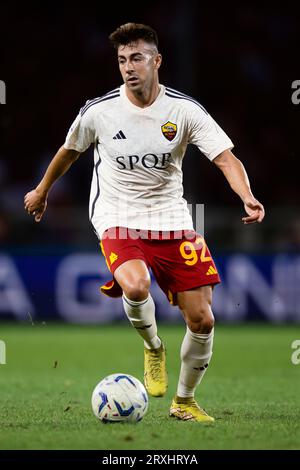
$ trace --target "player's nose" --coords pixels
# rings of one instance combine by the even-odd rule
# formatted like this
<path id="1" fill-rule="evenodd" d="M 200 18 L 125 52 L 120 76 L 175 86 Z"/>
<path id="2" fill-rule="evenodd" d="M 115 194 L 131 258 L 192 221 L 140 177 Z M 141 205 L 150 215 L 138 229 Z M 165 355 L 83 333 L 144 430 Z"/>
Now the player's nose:
<path id="1" fill-rule="evenodd" d="M 124 70 L 125 68 L 125 72 L 130 74 L 130 73 L 134 71 L 134 68 L 132 62 L 128 60 L 124 65 L 125 65 Z"/>

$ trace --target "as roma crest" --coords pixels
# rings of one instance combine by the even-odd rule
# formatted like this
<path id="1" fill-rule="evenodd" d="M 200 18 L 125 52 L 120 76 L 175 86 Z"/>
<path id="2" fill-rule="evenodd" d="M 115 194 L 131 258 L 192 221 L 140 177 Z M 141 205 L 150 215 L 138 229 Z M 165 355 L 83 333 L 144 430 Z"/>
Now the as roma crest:
<path id="1" fill-rule="evenodd" d="M 172 141 L 175 137 L 177 133 L 177 125 L 169 121 L 160 127 L 164 136 L 167 140 Z"/>

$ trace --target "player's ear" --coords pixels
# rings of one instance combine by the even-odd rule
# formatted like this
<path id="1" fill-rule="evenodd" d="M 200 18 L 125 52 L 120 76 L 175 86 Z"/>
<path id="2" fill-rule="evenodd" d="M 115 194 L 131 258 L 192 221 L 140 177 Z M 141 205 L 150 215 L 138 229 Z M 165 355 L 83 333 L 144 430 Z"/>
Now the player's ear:
<path id="1" fill-rule="evenodd" d="M 162 61 L 162 55 L 158 53 L 155 58 L 155 69 L 159 70 L 158 69 L 160 68 Z"/>

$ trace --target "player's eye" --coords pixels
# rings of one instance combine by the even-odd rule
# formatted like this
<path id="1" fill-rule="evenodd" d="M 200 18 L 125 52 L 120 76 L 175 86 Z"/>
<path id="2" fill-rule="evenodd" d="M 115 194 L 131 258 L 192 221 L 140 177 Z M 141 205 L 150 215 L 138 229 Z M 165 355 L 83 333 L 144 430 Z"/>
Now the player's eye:
<path id="1" fill-rule="evenodd" d="M 138 56 L 134 57 L 133 61 L 138 62 L 142 61 L 143 59 L 143 57 L 141 56 Z"/>

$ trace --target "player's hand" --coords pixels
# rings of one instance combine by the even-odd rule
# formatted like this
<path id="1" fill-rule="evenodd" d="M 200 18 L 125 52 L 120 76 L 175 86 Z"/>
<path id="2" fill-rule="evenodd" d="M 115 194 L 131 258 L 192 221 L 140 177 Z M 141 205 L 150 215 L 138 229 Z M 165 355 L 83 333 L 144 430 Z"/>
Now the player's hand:
<path id="1" fill-rule="evenodd" d="M 47 195 L 43 194 L 39 191 L 39 190 L 35 189 L 26 194 L 24 198 L 24 205 L 25 209 L 28 213 L 30 215 L 34 216 L 36 222 L 40 222 L 46 209 L 47 205 Z"/>
<path id="2" fill-rule="evenodd" d="M 265 211 L 263 206 L 258 200 L 253 197 L 249 198 L 246 198 L 244 202 L 244 206 L 245 210 L 248 215 L 247 217 L 243 217 L 242 220 L 244 224 L 250 224 L 258 222 L 258 223 L 262 222 L 263 219 L 265 215 Z"/>

